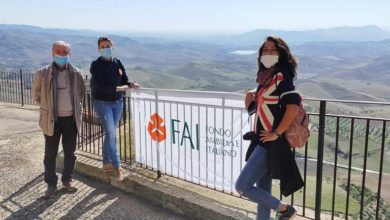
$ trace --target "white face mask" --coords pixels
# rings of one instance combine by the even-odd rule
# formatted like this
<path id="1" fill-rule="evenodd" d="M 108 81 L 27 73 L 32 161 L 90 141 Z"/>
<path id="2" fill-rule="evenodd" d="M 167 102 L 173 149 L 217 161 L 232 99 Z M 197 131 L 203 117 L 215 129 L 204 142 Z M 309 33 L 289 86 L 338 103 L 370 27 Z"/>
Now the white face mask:
<path id="1" fill-rule="evenodd" d="M 269 68 L 273 66 L 278 62 L 279 56 L 277 55 L 262 55 L 260 59 L 261 63 L 267 68 Z"/>

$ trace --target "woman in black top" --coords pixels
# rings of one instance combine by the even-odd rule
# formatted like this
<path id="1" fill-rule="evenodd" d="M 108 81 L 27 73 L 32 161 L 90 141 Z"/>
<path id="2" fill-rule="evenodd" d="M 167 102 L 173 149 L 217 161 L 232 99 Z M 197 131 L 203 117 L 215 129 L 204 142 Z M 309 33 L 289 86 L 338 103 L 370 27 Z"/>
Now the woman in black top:
<path id="1" fill-rule="evenodd" d="M 116 143 L 116 128 L 118 127 L 123 107 L 122 95 L 127 90 L 131 88 L 138 88 L 140 85 L 134 82 L 129 82 L 125 69 L 119 59 L 112 57 L 112 51 L 113 45 L 112 40 L 108 37 L 100 37 L 98 40 L 98 46 L 101 56 L 91 63 L 90 71 L 92 76 L 90 85 L 91 85 L 92 96 L 94 100 L 94 104 L 95 110 L 99 117 L 104 131 L 103 154 L 103 171 L 106 172 L 114 171 L 119 180 L 121 178 L 120 157 L 119 159 Z"/>
<path id="2" fill-rule="evenodd" d="M 236 190 L 242 195 L 259 204 L 258 205 L 257 219 L 270 219 L 270 209 L 275 210 L 278 214 L 277 219 L 291 219 L 295 216 L 296 212 L 295 208 L 282 202 L 271 194 L 272 178 L 279 178 L 283 184 L 282 191 L 283 195 L 290 194 L 300 188 L 301 188 L 303 183 L 288 143 L 282 134 L 289 126 L 292 122 L 298 111 L 298 107 L 301 100 L 300 96 L 294 90 L 293 80 L 296 76 L 296 70 L 297 64 L 295 58 L 290 52 L 288 45 L 279 37 L 269 36 L 260 47 L 258 55 L 258 67 L 257 80 L 258 86 L 257 90 L 251 91 L 246 94 L 246 108 L 251 107 L 250 103 L 253 103 L 255 115 L 254 126 L 254 131 L 255 135 L 252 139 L 252 151 L 247 152 L 248 160 L 236 182 Z"/>

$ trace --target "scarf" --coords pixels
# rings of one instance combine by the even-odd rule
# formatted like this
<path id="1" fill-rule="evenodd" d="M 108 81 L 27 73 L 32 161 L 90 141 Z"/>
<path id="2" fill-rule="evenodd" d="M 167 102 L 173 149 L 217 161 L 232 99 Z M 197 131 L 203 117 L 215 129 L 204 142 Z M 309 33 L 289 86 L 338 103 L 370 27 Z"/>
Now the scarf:
<path id="1" fill-rule="evenodd" d="M 268 87 L 270 84 L 272 80 L 272 76 L 273 78 L 275 68 L 273 67 L 266 69 L 258 73 L 257 76 L 256 82 L 263 87 Z"/>

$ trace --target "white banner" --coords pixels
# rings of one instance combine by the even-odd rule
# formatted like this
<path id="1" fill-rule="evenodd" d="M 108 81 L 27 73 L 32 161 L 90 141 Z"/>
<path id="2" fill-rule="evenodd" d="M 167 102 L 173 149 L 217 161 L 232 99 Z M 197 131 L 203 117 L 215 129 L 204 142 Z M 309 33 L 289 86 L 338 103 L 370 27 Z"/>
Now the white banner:
<path id="1" fill-rule="evenodd" d="M 229 93 L 186 91 L 139 89 L 131 92 L 132 119 L 134 124 L 134 134 L 136 153 L 136 161 L 175 177 L 227 192 L 233 192 L 235 182 L 245 162 L 245 155 L 249 142 L 242 140 L 242 135 L 250 130 L 250 119 L 244 108 L 244 96 L 240 94 Z"/>

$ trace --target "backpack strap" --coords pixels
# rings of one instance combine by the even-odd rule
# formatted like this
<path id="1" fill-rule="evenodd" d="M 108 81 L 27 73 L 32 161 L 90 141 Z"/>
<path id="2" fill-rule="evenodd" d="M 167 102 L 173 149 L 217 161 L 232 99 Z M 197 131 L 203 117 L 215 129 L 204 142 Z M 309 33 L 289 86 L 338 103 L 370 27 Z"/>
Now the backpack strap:
<path id="1" fill-rule="evenodd" d="M 279 96 L 279 106 L 281 101 L 281 100 L 284 95 L 296 93 L 297 94 L 301 97 L 300 93 L 296 90 L 291 90 L 293 91 L 289 91 L 284 93 L 280 95 Z M 278 88 L 278 86 L 279 82 L 277 80 L 276 82 L 276 88 Z M 302 98 L 301 99 L 302 101 Z"/>
<path id="2" fill-rule="evenodd" d="M 296 90 L 291 90 L 293 91 L 289 91 L 284 93 L 279 96 L 279 99 L 281 99 L 284 95 L 296 93 L 297 94 L 300 96 L 299 92 Z"/>

